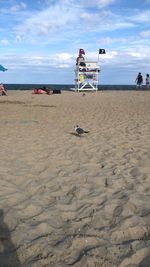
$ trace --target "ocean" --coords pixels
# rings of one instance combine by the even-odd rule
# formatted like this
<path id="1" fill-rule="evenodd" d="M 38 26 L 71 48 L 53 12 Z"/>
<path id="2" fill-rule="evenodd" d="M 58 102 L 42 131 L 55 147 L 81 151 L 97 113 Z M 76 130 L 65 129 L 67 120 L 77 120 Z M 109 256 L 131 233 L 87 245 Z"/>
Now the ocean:
<path id="1" fill-rule="evenodd" d="M 6 89 L 9 90 L 34 90 L 36 88 L 43 88 L 41 87 L 45 86 L 52 89 L 56 89 L 68 91 L 71 90 L 69 89 L 74 87 L 74 85 L 72 84 L 4 84 Z M 143 91 L 148 89 L 145 88 L 147 87 L 143 85 L 142 88 L 136 88 L 136 86 L 134 85 L 99 85 L 98 89 L 103 91 L 108 90 L 123 90 L 121 91 L 128 90 L 138 90 Z"/>

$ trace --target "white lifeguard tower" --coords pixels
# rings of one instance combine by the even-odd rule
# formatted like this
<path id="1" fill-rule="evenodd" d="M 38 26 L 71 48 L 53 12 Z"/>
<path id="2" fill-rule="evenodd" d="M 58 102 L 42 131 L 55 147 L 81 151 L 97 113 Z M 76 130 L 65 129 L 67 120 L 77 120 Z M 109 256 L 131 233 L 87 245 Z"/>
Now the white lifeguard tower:
<path id="1" fill-rule="evenodd" d="M 75 70 L 75 88 L 70 88 L 73 90 L 78 92 L 87 91 L 96 91 L 96 93 L 98 89 L 99 79 L 100 67 L 98 62 L 99 60 L 99 56 L 97 61 L 86 61 L 83 56 L 83 53 L 85 56 L 85 53 L 83 49 L 79 49 L 79 55 L 77 58 Z M 104 54 L 105 52 L 105 50 L 104 49 L 100 49 L 99 51 Z"/>

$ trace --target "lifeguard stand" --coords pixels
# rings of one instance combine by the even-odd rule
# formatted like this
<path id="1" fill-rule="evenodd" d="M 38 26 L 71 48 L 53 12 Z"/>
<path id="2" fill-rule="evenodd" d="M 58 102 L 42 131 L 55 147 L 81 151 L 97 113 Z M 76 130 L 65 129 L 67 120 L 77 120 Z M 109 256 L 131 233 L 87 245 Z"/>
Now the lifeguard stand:
<path id="1" fill-rule="evenodd" d="M 98 89 L 98 80 L 99 76 L 100 68 L 97 61 L 84 61 L 84 65 L 80 62 L 76 65 L 75 74 L 75 90 L 79 92 L 82 91 L 97 91 Z"/>
<path id="2" fill-rule="evenodd" d="M 98 60 L 96 61 L 86 61 L 83 56 L 84 55 L 85 55 L 84 49 L 79 49 L 79 55 L 77 58 L 75 70 L 75 88 L 71 88 L 72 90 L 80 92 L 83 91 L 96 91 L 96 93 L 98 89 L 99 79 L 100 68 L 99 63 L 99 54 L 105 54 L 105 49 L 99 49 Z"/>

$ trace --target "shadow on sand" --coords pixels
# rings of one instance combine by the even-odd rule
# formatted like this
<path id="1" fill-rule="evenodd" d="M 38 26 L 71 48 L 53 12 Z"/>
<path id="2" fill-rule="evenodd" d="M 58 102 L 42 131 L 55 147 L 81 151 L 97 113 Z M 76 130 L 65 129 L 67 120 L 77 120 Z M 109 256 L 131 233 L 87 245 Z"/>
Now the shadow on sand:
<path id="1" fill-rule="evenodd" d="M 16 251 L 16 249 L 13 243 L 12 243 L 10 231 L 8 227 L 4 221 L 4 213 L 2 209 L 0 209 L 0 267 L 21 267 L 21 264 L 18 258 Z"/>
<path id="2" fill-rule="evenodd" d="M 76 133 L 72 132 L 69 133 L 72 135 L 80 138 L 85 137 L 82 135 L 80 135 Z"/>

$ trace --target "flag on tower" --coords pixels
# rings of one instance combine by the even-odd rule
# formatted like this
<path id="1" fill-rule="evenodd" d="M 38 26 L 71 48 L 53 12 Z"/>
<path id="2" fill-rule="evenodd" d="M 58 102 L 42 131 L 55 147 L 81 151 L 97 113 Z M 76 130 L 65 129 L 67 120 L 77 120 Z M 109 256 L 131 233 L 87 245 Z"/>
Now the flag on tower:
<path id="1" fill-rule="evenodd" d="M 105 49 L 99 49 L 99 54 L 106 54 L 106 53 Z"/>
<path id="2" fill-rule="evenodd" d="M 79 55 L 85 55 L 85 53 L 84 49 L 79 49 Z"/>

